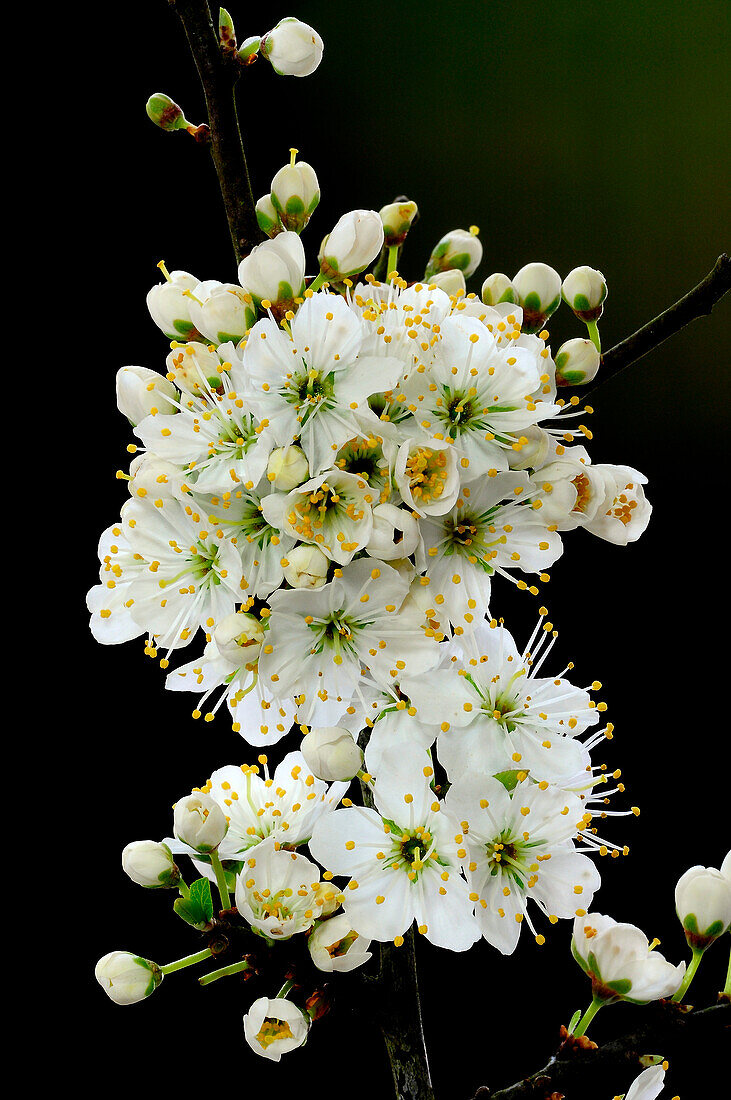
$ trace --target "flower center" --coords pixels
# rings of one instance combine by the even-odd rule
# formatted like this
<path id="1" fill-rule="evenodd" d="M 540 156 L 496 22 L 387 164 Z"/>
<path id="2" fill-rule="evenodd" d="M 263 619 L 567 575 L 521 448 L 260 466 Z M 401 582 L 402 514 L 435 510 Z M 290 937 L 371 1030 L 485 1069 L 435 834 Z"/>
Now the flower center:
<path id="1" fill-rule="evenodd" d="M 266 1049 L 272 1044 L 279 1040 L 294 1038 L 293 1034 L 289 1025 L 286 1021 L 282 1021 L 271 1018 L 266 1018 L 261 1028 L 256 1037 L 257 1041 Z"/>
<path id="2" fill-rule="evenodd" d="M 446 452 L 441 450 L 435 451 L 427 447 L 418 447 L 409 453 L 406 463 L 406 475 L 409 481 L 409 486 L 414 502 L 428 504 L 440 498 L 444 491 L 444 484 L 448 476 Z"/>

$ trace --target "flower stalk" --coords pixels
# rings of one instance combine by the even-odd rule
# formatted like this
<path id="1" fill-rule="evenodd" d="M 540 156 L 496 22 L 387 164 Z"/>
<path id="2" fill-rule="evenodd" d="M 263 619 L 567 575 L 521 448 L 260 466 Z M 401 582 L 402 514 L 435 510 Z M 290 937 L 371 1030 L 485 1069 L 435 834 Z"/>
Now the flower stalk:
<path id="1" fill-rule="evenodd" d="M 161 973 L 165 976 L 203 961 L 213 954 L 210 948 L 206 948 L 198 952 L 182 958 L 160 967 Z"/>

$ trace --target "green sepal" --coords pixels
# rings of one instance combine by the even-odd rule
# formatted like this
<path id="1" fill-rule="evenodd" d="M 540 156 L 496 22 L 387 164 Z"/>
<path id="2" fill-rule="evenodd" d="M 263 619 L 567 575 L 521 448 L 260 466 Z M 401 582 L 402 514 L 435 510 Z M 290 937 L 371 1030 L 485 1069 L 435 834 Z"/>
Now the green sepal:
<path id="1" fill-rule="evenodd" d="M 577 312 L 586 312 L 591 310 L 592 308 L 588 299 L 582 294 L 576 294 L 572 303 L 568 303 L 573 310 Z"/>
<path id="2" fill-rule="evenodd" d="M 632 982 L 628 979 L 619 979 L 615 981 L 603 982 L 602 984 L 613 991 L 619 996 L 624 997 L 629 993 L 632 987 Z"/>
<path id="3" fill-rule="evenodd" d="M 525 769 L 519 770 L 508 770 L 498 773 L 494 777 L 509 791 L 514 790 L 517 785 L 519 774 L 525 774 Z"/>
<path id="4" fill-rule="evenodd" d="M 217 340 L 219 345 L 224 343 L 231 342 L 237 345 L 243 338 L 243 334 L 232 334 L 224 332 L 217 332 Z"/>
<path id="5" fill-rule="evenodd" d="M 189 340 L 193 339 L 194 335 L 199 335 L 192 322 L 178 319 L 173 322 L 173 324 L 176 334 L 183 336 L 184 339 Z"/>

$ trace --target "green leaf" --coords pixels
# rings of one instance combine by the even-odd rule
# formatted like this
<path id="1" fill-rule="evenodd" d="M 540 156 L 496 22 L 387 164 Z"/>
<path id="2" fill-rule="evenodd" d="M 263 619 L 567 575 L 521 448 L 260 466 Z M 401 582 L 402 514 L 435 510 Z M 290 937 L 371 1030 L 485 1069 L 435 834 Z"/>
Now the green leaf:
<path id="1" fill-rule="evenodd" d="M 190 887 L 190 896 L 188 900 L 191 905 L 197 906 L 207 922 L 212 919 L 214 910 L 212 900 L 210 883 L 207 878 L 201 877 L 193 882 Z"/>
<path id="2" fill-rule="evenodd" d="M 577 1009 L 573 1015 L 571 1019 L 570 1023 L 568 1027 L 568 1034 L 572 1035 L 582 1015 L 581 1009 Z"/>

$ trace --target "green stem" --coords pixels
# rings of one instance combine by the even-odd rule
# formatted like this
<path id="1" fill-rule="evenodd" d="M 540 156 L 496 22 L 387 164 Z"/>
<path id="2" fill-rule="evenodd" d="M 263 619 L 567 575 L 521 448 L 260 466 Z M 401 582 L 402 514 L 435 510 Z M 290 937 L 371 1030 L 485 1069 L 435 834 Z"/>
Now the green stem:
<path id="1" fill-rule="evenodd" d="M 390 275 L 396 268 L 398 262 L 399 252 L 399 245 L 394 245 L 388 247 L 388 258 L 386 278 L 388 279 Z"/>
<path id="2" fill-rule="evenodd" d="M 217 851 L 210 852 L 211 865 L 215 873 L 217 886 L 220 896 L 221 904 L 221 908 L 225 910 L 230 909 L 230 898 L 226 882 L 225 872 L 219 857 Z"/>
<path id="3" fill-rule="evenodd" d="M 280 998 L 284 998 L 290 992 L 294 985 L 294 980 L 289 978 L 283 985 L 277 994 L 276 993 L 275 999 Z"/>
<path id="4" fill-rule="evenodd" d="M 683 998 L 689 987 L 694 977 L 705 951 L 694 948 L 692 954 L 692 959 L 686 971 L 682 982 L 679 988 L 671 999 L 674 1002 L 680 1002 Z"/>
<path id="5" fill-rule="evenodd" d="M 308 289 L 314 292 L 320 289 L 324 285 L 327 280 L 322 272 L 320 272 L 309 286 Z"/>
<path id="6" fill-rule="evenodd" d="M 586 324 L 589 337 L 592 341 L 598 352 L 601 354 L 601 342 L 597 324 L 597 321 L 587 321 Z"/>
<path id="7" fill-rule="evenodd" d="M 162 974 L 167 975 L 174 972 L 196 964 L 203 961 L 212 955 L 210 948 L 206 948 L 199 952 L 185 957 L 165 965 L 160 968 Z"/>
<path id="8" fill-rule="evenodd" d="M 604 1005 L 605 1001 L 601 998 L 594 996 L 591 1003 L 578 1023 L 573 1033 L 573 1037 L 580 1037 L 584 1035 L 589 1025 L 600 1008 Z"/>
<path id="9" fill-rule="evenodd" d="M 731 996 L 731 952 L 730 950 L 729 959 L 729 963 L 727 971 L 726 981 L 723 992 L 724 996 Z"/>
<path id="10" fill-rule="evenodd" d="M 185 881 L 181 878 L 177 884 L 177 887 L 182 897 L 186 900 L 190 898 L 190 891 Z"/>
<path id="11" fill-rule="evenodd" d="M 200 985 L 205 986 L 210 984 L 220 978 L 235 974 L 249 969 L 249 963 L 244 959 L 209 973 L 203 976 L 198 979 Z"/>

